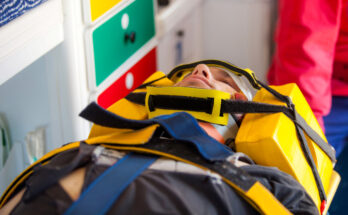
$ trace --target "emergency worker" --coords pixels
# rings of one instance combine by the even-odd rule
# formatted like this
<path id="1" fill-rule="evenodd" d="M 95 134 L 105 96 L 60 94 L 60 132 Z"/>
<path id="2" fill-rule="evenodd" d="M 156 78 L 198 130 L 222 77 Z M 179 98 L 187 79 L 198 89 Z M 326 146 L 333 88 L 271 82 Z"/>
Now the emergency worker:
<path id="1" fill-rule="evenodd" d="M 161 158 L 154 163 L 135 180 L 127 188 L 109 210 L 108 214 L 259 214 L 256 210 L 224 182 L 218 174 L 212 173 L 182 162 Z M 64 214 L 74 202 L 78 200 L 82 192 L 100 175 L 111 165 L 123 157 L 125 153 L 120 151 L 93 146 L 82 144 L 78 150 L 65 152 L 56 157 L 48 164 L 41 168 L 41 172 L 29 179 L 26 186 L 0 210 L 0 215 L 9 213 L 14 214 Z M 319 214 L 317 207 L 301 185 L 289 175 L 275 168 L 256 165 L 249 157 L 241 153 L 235 153 L 230 159 L 234 164 L 258 180 L 290 211 L 295 214 Z M 203 64 L 199 64 L 181 81 L 176 84 L 177 87 L 188 87 L 219 90 L 229 93 L 232 99 L 241 100 L 248 100 L 248 93 L 244 92 L 229 73 L 220 68 L 212 67 Z M 200 126 L 211 136 L 223 144 L 227 141 L 226 134 L 234 136 L 238 127 L 232 126 L 228 129 L 221 129 L 208 123 L 199 122 Z M 35 186 L 46 184 L 55 177 L 62 177 L 39 192 L 35 193 Z M 170 138 L 164 133 L 160 139 L 169 142 Z M 236 121 L 241 120 L 241 116 L 237 116 Z M 67 176 L 60 176 L 63 171 Z M 97 201 L 104 201 L 97 197 Z"/>
<path id="2" fill-rule="evenodd" d="M 335 168 L 342 174 L 342 183 L 339 188 L 331 209 L 342 208 L 341 211 L 331 211 L 335 214 L 347 213 L 346 197 L 348 180 L 347 155 L 347 149 L 343 157 L 339 157 L 348 142 L 348 25 L 348 0 L 309 0 L 305 1 L 301 0 L 279 0 L 279 13 L 278 24 L 275 35 L 276 47 L 272 65 L 268 75 L 268 79 L 271 84 L 297 83 L 306 98 L 323 129 L 329 142 L 336 150 L 336 156 L 340 158 Z"/>
<path id="3" fill-rule="evenodd" d="M 308 0 L 310 1 L 294 0 L 290 1 L 284 0 L 279 0 L 279 14 L 278 23 L 275 36 L 276 48 L 273 59 L 273 63 L 268 74 L 268 79 L 271 84 L 281 85 L 287 83 L 296 83 L 300 88 L 306 98 L 323 129 L 325 128 L 327 137 L 330 143 L 335 147 L 337 156 L 341 153 L 348 140 L 348 121 L 346 117 L 348 112 L 348 0 Z M 325 115 L 329 115 L 325 118 L 325 127 L 322 119 Z"/>

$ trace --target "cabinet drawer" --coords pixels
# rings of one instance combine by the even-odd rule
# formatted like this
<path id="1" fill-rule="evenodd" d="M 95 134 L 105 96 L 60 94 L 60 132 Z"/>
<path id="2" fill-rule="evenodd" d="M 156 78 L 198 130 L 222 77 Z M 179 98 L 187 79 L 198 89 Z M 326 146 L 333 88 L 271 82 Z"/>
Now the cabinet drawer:
<path id="1" fill-rule="evenodd" d="M 90 0 L 86 3 L 90 5 L 88 5 L 89 15 L 88 20 L 90 20 L 93 22 L 105 13 L 118 4 L 123 0 Z"/>
<path id="2" fill-rule="evenodd" d="M 88 50 L 92 52 L 93 66 L 91 66 L 94 74 L 96 87 L 102 82 L 123 63 L 155 35 L 154 16 L 153 0 L 136 0 L 128 6 L 93 30 L 90 36 L 90 39 L 92 44 L 93 50 Z"/>
<path id="3" fill-rule="evenodd" d="M 124 97 L 131 92 L 137 87 L 141 85 L 146 78 L 156 71 L 156 48 L 154 48 L 123 75 L 98 96 L 97 100 L 98 104 L 105 108 L 107 108 L 118 100 Z"/>

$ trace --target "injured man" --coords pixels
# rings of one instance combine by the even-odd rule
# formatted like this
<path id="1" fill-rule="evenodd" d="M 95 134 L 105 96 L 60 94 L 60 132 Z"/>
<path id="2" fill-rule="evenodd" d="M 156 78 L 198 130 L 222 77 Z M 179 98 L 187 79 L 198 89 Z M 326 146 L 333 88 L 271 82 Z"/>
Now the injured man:
<path id="1" fill-rule="evenodd" d="M 47 154 L 27 169 L 12 182 L 0 199 L 0 215 L 7 214 L 135 214 L 314 214 L 322 214 L 327 210 L 321 200 L 327 201 L 328 184 L 324 180 L 322 189 L 314 179 L 323 180 L 321 175 L 310 172 L 303 177 L 313 177 L 315 194 L 309 193 L 295 171 L 284 172 L 281 165 L 277 166 L 264 165 L 259 159 L 268 160 L 274 156 L 264 155 L 265 148 L 258 148 L 258 157 L 254 158 L 243 151 L 243 143 L 238 141 L 248 115 L 258 114 L 261 118 L 265 115 L 279 114 L 292 118 L 284 105 L 257 104 L 252 101 L 256 92 L 263 88 L 249 69 L 244 70 L 222 61 L 214 60 L 206 60 L 178 66 L 166 76 L 160 72 L 155 73 L 133 92 L 105 110 L 95 103 L 91 104 L 79 115 L 94 123 L 88 139 L 67 144 Z M 248 131 L 246 136 L 262 132 L 263 128 Z M 309 153 L 299 148 L 297 154 Z M 305 165 L 312 167 L 309 161 L 305 161 Z M 297 139 L 295 125 L 293 136 Z M 274 154 L 275 164 L 279 156 Z M 283 113 L 276 108 L 286 109 Z M 280 156 L 287 153 L 281 151 Z"/>

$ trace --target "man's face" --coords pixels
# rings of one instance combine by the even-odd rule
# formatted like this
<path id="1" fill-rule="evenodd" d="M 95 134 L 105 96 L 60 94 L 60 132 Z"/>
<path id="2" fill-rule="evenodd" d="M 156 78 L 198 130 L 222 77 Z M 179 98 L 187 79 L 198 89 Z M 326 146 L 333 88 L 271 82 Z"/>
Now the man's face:
<path id="1" fill-rule="evenodd" d="M 181 81 L 175 84 L 175 86 L 186 87 L 193 87 L 207 89 L 214 89 L 226 92 L 230 94 L 232 99 L 243 100 L 247 100 L 246 96 L 243 94 L 231 76 L 225 71 L 219 68 L 213 67 L 209 67 L 204 64 L 199 64 L 194 68 L 193 72 L 188 75 Z"/>

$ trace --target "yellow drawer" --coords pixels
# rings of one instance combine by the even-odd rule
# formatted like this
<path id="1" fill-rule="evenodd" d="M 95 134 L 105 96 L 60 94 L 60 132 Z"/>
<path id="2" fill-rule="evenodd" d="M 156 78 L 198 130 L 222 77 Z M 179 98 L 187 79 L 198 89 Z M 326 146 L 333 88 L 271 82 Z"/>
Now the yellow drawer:
<path id="1" fill-rule="evenodd" d="M 88 19 L 92 21 L 93 22 L 100 17 L 105 13 L 118 4 L 123 1 L 127 1 L 125 0 L 89 0 L 89 8 L 88 6 L 89 11 L 89 15 Z"/>

